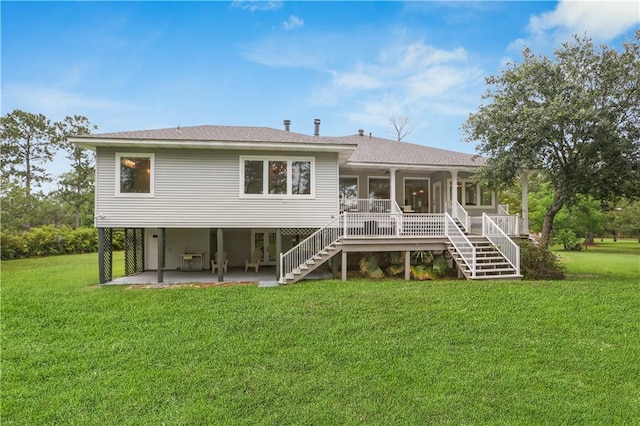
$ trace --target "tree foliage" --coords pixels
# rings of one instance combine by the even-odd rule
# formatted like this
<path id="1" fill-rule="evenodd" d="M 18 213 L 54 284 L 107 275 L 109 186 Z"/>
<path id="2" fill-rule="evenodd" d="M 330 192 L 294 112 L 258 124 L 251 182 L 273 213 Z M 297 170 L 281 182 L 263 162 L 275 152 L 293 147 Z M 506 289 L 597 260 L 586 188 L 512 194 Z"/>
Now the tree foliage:
<path id="1" fill-rule="evenodd" d="M 98 127 L 91 124 L 86 117 L 76 115 L 72 117 L 68 116 L 62 121 L 56 124 L 60 146 L 68 153 L 66 157 L 71 163 L 72 170 L 62 174 L 59 179 L 59 188 L 56 193 L 61 199 L 72 207 L 74 212 L 74 222 L 76 228 L 82 225 L 82 216 L 92 215 L 94 199 L 94 180 L 95 172 L 94 165 L 95 161 L 93 152 L 78 145 L 69 143 L 67 138 L 71 136 L 77 136 L 89 134 Z"/>
<path id="2" fill-rule="evenodd" d="M 522 62 L 508 65 L 500 74 L 486 78 L 489 87 L 483 98 L 485 102 L 476 113 L 470 115 L 463 127 L 467 141 L 479 142 L 478 151 L 488 157 L 488 163 L 481 173 L 481 177 L 496 187 L 504 187 L 513 183 L 522 171 L 538 170 L 545 174 L 551 184 L 552 198 L 547 206 L 542 228 L 543 242 L 548 243 L 555 216 L 564 205 L 575 203 L 580 196 L 591 196 L 600 201 L 615 200 L 620 197 L 640 197 L 640 109 L 640 31 L 636 31 L 634 40 L 624 43 L 620 51 L 603 46 L 597 49 L 589 38 L 574 37 L 573 41 L 562 45 L 552 59 L 534 54 L 528 49 L 523 50 Z"/>
<path id="3" fill-rule="evenodd" d="M 31 196 L 33 186 L 51 180 L 44 165 L 52 161 L 58 148 L 56 126 L 42 114 L 31 114 L 17 109 L 0 118 L 1 160 L 2 177 L 5 182 L 16 180 L 22 184 L 25 190 L 25 195 L 28 200 Z"/>

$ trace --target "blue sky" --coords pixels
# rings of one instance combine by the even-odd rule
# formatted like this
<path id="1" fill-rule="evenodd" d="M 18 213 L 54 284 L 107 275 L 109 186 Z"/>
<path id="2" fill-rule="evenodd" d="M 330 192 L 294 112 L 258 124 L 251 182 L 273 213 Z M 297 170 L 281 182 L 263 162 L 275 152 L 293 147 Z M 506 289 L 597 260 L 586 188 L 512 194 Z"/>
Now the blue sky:
<path id="1" fill-rule="evenodd" d="M 507 61 L 517 60 L 523 45 L 548 55 L 573 33 L 586 33 L 598 42 L 616 46 L 632 36 L 640 21 L 639 2 L 364 2 L 237 2 L 1 2 L 2 32 L 2 115 L 16 108 L 44 114 L 54 121 L 73 114 L 85 115 L 104 132 L 123 131 L 206 124 L 281 127 L 284 119 L 292 120 L 292 131 L 312 134 L 314 117 L 322 119 L 321 134 L 331 136 L 354 134 L 360 128 L 377 136 L 393 138 L 390 116 L 407 116 L 415 130 L 405 141 L 473 153 L 474 145 L 462 142 L 461 125 L 480 103 L 486 75 L 497 74 Z"/>

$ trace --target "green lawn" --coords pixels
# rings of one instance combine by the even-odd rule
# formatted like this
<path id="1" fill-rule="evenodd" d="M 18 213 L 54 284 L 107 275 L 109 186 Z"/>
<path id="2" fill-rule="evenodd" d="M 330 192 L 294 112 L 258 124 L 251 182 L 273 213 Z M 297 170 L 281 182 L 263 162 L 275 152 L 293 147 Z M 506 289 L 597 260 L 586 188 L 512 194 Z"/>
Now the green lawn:
<path id="1" fill-rule="evenodd" d="M 97 287 L 96 254 L 9 261 L 2 263 L 2 425 L 79 424 L 451 424 L 639 424 L 640 412 L 640 244 L 623 242 L 573 253 L 562 252 L 569 279 L 557 282 L 485 282 L 323 281 L 276 288 L 239 287 L 130 290 L 123 287 Z M 630 250 L 612 250 L 623 245 Z"/>

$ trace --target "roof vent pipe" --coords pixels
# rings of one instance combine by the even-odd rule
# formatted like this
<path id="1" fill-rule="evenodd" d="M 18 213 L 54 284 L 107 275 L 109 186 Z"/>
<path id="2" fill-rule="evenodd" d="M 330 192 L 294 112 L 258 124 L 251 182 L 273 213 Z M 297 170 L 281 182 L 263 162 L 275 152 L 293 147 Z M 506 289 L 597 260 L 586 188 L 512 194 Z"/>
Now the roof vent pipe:
<path id="1" fill-rule="evenodd" d="M 362 137 L 364 136 L 364 129 L 359 129 L 358 132 L 359 136 Z"/>
<path id="2" fill-rule="evenodd" d="M 291 120 L 287 120 L 289 119 L 283 121 L 284 125 L 285 131 L 290 131 Z"/>
<path id="3" fill-rule="evenodd" d="M 321 120 L 316 118 L 317 119 L 314 119 L 315 130 L 314 131 L 314 136 L 319 136 L 320 134 L 320 126 Z"/>

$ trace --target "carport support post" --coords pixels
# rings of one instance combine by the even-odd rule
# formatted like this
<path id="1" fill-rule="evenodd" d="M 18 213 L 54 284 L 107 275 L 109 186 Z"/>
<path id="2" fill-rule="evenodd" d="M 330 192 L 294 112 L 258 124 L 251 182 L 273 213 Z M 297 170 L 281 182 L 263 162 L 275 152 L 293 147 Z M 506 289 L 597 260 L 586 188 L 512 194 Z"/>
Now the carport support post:
<path id="1" fill-rule="evenodd" d="M 281 264 L 280 260 L 282 253 L 282 237 L 281 228 L 277 228 L 276 231 L 276 253 L 277 255 L 275 256 L 276 262 L 276 266 L 275 270 L 276 274 L 276 280 L 280 281 L 280 277 L 281 271 L 280 272 Z"/>
<path id="2" fill-rule="evenodd" d="M 347 281 L 347 252 L 343 250 L 342 252 L 342 256 L 341 275 L 341 280 L 343 281 Z"/>
<path id="3" fill-rule="evenodd" d="M 106 281 L 105 270 L 105 228 L 98 228 L 98 251 L 99 273 L 99 283 L 103 285 Z"/>
<path id="4" fill-rule="evenodd" d="M 410 281 L 410 256 L 411 252 L 407 250 L 406 252 L 405 250 L 404 269 L 404 279 L 408 281 L 409 279 Z"/>
<path id="5" fill-rule="evenodd" d="M 218 272 L 217 276 L 218 282 L 222 282 L 224 279 L 224 268 L 222 264 L 222 260 L 224 251 L 223 236 L 223 229 L 218 227 L 217 232 L 217 256 L 216 260 L 218 267 Z"/>
<path id="6" fill-rule="evenodd" d="M 165 241 L 164 234 L 165 228 L 157 228 L 157 246 L 158 250 L 157 255 L 157 280 L 158 284 L 163 283 L 163 275 L 165 263 Z"/>

